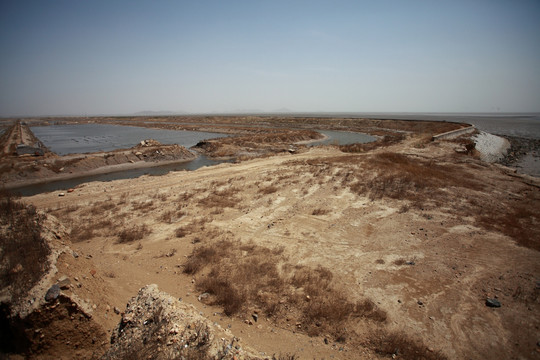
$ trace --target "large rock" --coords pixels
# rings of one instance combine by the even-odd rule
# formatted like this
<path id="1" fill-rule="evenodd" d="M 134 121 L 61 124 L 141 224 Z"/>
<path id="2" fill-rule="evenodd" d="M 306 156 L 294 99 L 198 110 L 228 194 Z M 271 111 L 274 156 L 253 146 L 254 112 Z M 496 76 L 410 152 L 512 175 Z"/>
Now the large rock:
<path id="1" fill-rule="evenodd" d="M 257 358 L 252 350 L 244 349 L 230 331 L 212 323 L 204 317 L 191 305 L 181 302 L 167 294 L 159 291 L 157 285 L 147 285 L 141 289 L 135 297 L 130 300 L 120 322 L 115 329 L 111 337 L 112 346 L 101 359 L 105 360 L 137 358 L 145 359 L 149 358 L 154 359 L 216 359 L 252 359 Z"/>

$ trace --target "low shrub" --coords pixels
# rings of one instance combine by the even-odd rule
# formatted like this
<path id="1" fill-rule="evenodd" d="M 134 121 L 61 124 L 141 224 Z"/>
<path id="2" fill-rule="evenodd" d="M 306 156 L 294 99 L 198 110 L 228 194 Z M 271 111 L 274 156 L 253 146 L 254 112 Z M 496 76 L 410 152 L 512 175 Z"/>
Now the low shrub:
<path id="1" fill-rule="evenodd" d="M 128 243 L 142 239 L 146 236 L 152 232 L 147 225 L 143 224 L 144 225 L 135 226 L 131 228 L 122 230 L 118 235 L 118 243 Z"/>

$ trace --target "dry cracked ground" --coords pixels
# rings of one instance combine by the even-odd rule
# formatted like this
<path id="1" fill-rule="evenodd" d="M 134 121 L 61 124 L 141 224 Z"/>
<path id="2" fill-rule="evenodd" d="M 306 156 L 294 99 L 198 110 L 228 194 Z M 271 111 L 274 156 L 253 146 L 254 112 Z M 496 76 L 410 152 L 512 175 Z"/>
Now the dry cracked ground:
<path id="1" fill-rule="evenodd" d="M 456 143 L 447 141 L 418 143 L 412 138 L 400 143 L 360 153 L 346 153 L 333 146 L 313 148 L 300 154 L 285 154 L 154 177 L 85 184 L 59 198 L 59 192 L 36 195 L 22 200 L 55 217 L 66 227 L 77 258 L 68 252 L 59 257 L 57 277 L 68 276 L 73 286 L 63 291 L 74 293 L 93 307 L 93 316 L 109 337 L 120 320 L 125 304 L 146 284 L 157 284 L 160 290 L 195 306 L 204 317 L 237 335 L 240 344 L 255 349 L 261 357 L 287 353 L 280 358 L 321 359 L 415 358 L 438 359 L 539 359 L 540 294 L 540 180 L 519 175 L 504 167 L 483 163 L 476 156 L 455 153 Z M 66 357 L 83 355 L 72 342 L 64 347 Z M 497 300 L 501 307 L 486 306 L 486 299 Z"/>

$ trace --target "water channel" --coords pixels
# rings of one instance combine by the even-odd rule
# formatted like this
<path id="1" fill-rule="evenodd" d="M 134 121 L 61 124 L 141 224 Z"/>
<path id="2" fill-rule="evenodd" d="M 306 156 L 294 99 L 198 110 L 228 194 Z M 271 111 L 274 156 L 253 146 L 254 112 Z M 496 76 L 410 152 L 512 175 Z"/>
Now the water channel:
<path id="1" fill-rule="evenodd" d="M 99 124 L 86 124 L 82 125 L 59 125 L 32 127 L 31 129 L 38 138 L 52 151 L 60 155 L 106 151 L 132 147 L 145 139 L 154 139 L 164 144 L 178 144 L 188 148 L 192 147 L 202 140 L 228 136 L 224 134 L 204 132 L 155 129 L 142 127 Z M 194 160 L 188 162 L 164 165 L 148 168 L 132 169 L 119 172 L 78 177 L 76 178 L 26 186 L 12 190 L 24 196 L 29 196 L 40 193 L 69 189 L 83 183 L 95 181 L 110 181 L 120 179 L 135 178 L 145 175 L 157 176 L 166 174 L 172 171 L 195 170 L 204 166 L 210 166 L 225 162 L 221 160 L 214 160 L 201 155 Z M 322 134 L 326 135 L 327 139 L 309 144 L 311 146 L 323 144 L 339 144 L 364 143 L 374 141 L 374 137 L 360 133 L 339 131 L 317 130 Z"/>

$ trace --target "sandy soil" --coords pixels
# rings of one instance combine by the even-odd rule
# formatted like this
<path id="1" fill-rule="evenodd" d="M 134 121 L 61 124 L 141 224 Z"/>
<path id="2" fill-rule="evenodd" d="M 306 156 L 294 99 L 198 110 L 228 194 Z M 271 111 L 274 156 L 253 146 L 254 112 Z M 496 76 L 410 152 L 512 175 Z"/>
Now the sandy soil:
<path id="1" fill-rule="evenodd" d="M 347 154 L 334 147 L 314 148 L 299 154 L 287 154 L 154 177 L 83 184 L 61 198 L 57 192 L 27 197 L 25 201 L 46 210 L 72 229 L 73 249 L 80 255 L 77 259 L 67 256 L 59 276 L 77 277 L 81 285 L 71 290 L 96 305 L 94 317 L 100 320 L 109 333 L 120 318 L 111 308 L 123 309 L 128 300 L 144 285 L 154 283 L 163 291 L 194 305 L 206 316 L 241 337 L 241 342 L 265 354 L 294 353 L 301 359 L 325 358 L 360 359 L 380 357 L 360 339 L 376 327 L 422 340 L 430 352 L 440 352 L 450 359 L 539 358 L 540 256 L 538 251 L 540 200 L 540 180 L 515 174 L 510 168 L 487 164 L 472 156 L 456 153 L 454 142 L 419 143 L 416 137 L 398 144 L 361 154 Z M 322 266 L 332 270 L 334 287 L 344 290 L 351 299 L 370 298 L 389 318 L 382 324 L 361 319 L 353 321 L 351 330 L 360 337 L 339 343 L 324 334 L 311 338 L 289 318 L 261 318 L 254 325 L 246 324 L 251 308 L 231 317 L 225 316 L 221 307 L 202 304 L 197 298 L 201 291 L 195 287 L 205 274 L 189 276 L 182 273 L 183 266 L 193 249 L 227 235 L 243 244 L 253 243 L 271 249 L 282 248 L 284 263 L 313 267 Z M 448 180 L 440 179 L 436 187 L 422 187 L 418 179 L 413 188 L 405 188 L 403 196 L 375 196 L 373 190 L 393 169 L 376 166 L 387 153 L 399 154 L 419 165 L 421 170 L 448 169 Z M 519 205 L 531 211 L 515 221 L 527 229 L 532 245 L 524 246 L 502 225 Z M 118 243 L 120 231 L 143 224 L 151 231 L 144 238 L 128 243 Z M 210 195 L 234 189 L 234 205 L 209 204 L 205 201 Z M 499 299 L 501 308 L 486 307 L 487 297 Z M 178 238 L 175 231 L 184 225 L 191 230 L 187 235 Z M 386 186 L 403 186 L 399 180 L 391 180 Z M 357 191 L 363 184 L 372 185 L 371 190 Z M 491 225 L 482 215 L 492 218 Z"/>

